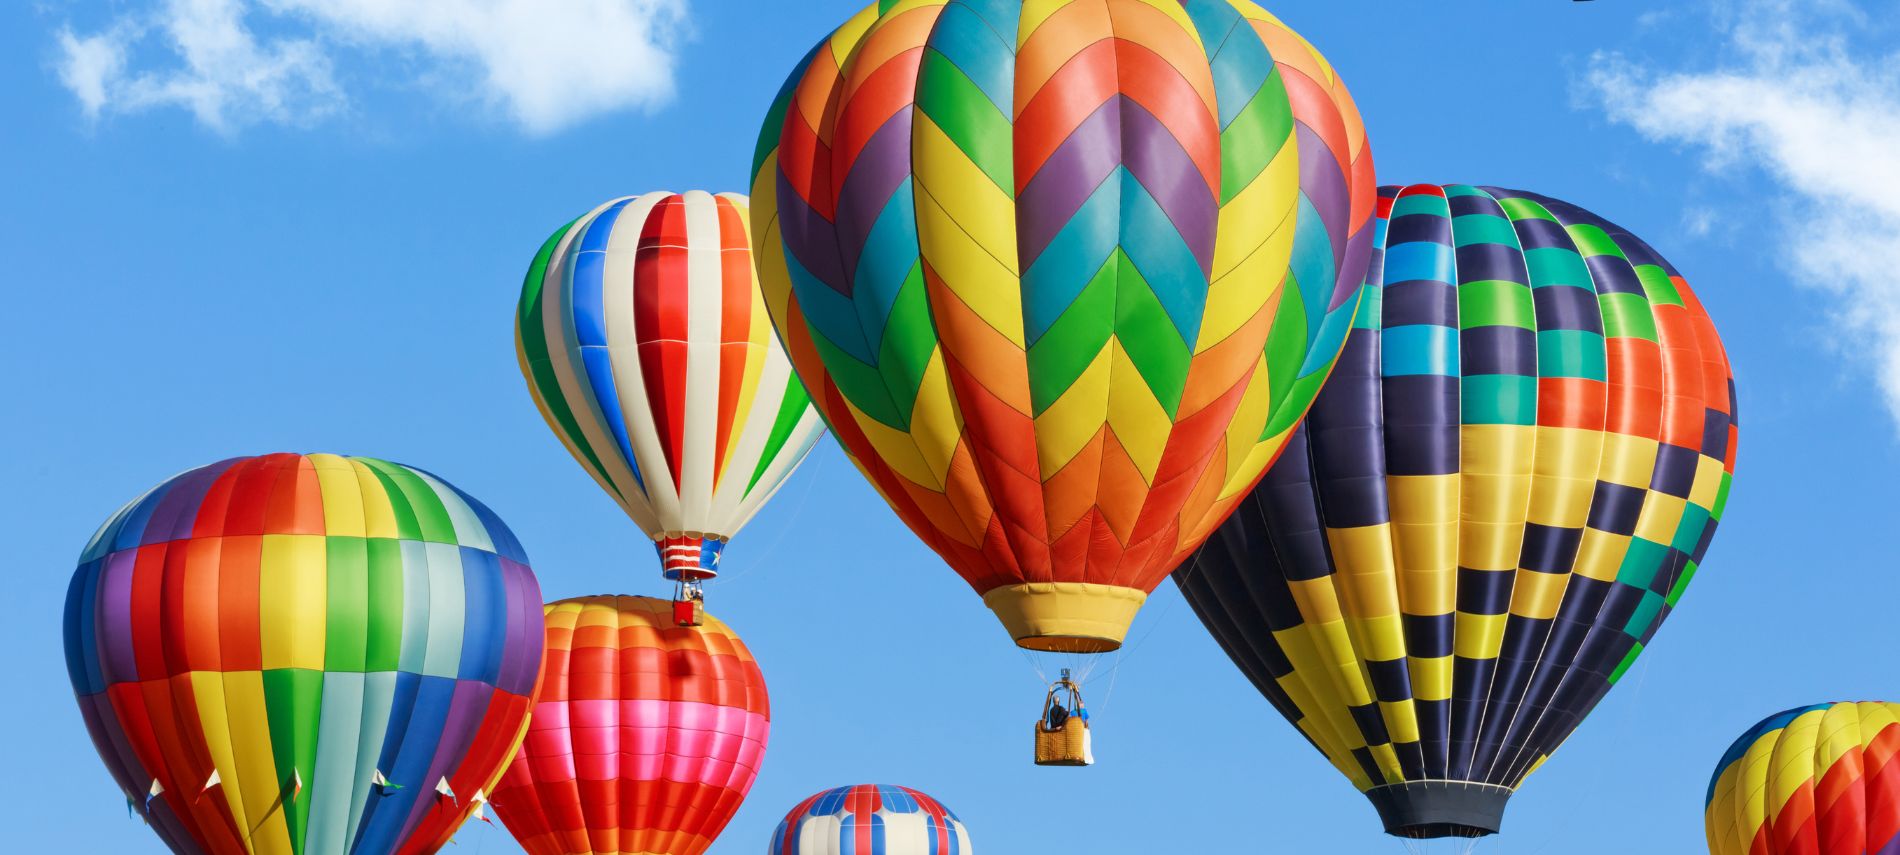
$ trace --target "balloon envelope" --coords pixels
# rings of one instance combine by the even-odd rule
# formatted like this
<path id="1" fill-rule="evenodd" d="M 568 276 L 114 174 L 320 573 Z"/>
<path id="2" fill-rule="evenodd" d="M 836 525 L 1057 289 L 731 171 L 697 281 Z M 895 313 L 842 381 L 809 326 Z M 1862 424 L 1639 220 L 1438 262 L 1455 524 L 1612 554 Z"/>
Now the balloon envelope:
<path id="1" fill-rule="evenodd" d="M 764 678 L 746 646 L 726 625 L 708 615 L 698 627 L 676 626 L 670 602 L 635 596 L 596 596 L 557 601 L 546 606 L 547 653 L 542 695 L 534 710 L 527 738 L 495 791 L 493 807 L 529 855 L 697 855 L 707 849 L 736 812 L 755 780 L 769 736 L 770 714 Z"/>
<path id="2" fill-rule="evenodd" d="M 1331 367 L 1351 318 L 1369 249 L 1373 185 L 1363 125 L 1332 68 L 1298 36 L 1250 2 L 1001 2 L 875 3 L 844 24 L 796 67 L 767 116 L 754 166 L 753 232 L 769 308 L 797 369 L 842 445 L 903 521 L 977 590 L 1021 646 L 1094 653 L 1116 648 L 1145 596 L 1213 529 L 1275 455 Z"/>
<path id="3" fill-rule="evenodd" d="M 1889 855 L 1900 852 L 1900 703 L 1861 702 L 1817 705 L 1788 710 L 1766 718 L 1743 734 L 1722 757 L 1711 780 L 1705 808 L 1705 825 L 1710 855 Z"/>
<path id="4" fill-rule="evenodd" d="M 95 746 L 128 799 L 145 806 L 158 835 L 178 853 L 427 853 L 443 846 L 475 806 L 466 797 L 492 786 L 525 729 L 542 656 L 538 585 L 514 536 L 487 507 L 427 472 L 379 460 L 325 455 L 276 454 L 227 460 L 175 476 L 118 511 L 84 550 L 67 596 L 64 632 L 69 675 Z M 438 794 L 442 781 L 458 798 Z"/>
<path id="5" fill-rule="evenodd" d="M 968 830 L 946 806 L 925 794 L 905 787 L 869 784 L 835 788 L 813 795 L 792 809 L 773 833 L 767 855 L 973 855 Z"/>
<path id="6" fill-rule="evenodd" d="M 656 544 L 668 579 L 714 577 L 723 546 L 745 525 L 799 464 L 823 432 L 820 421 L 776 340 L 759 295 L 750 247 L 745 196 L 657 193 L 611 200 L 559 230 L 539 250 L 525 280 L 517 315 L 516 342 L 522 373 L 545 420 L 577 460 Z"/>
<path id="7" fill-rule="evenodd" d="M 1202 621 L 1268 700 L 1374 802 L 1390 832 L 1411 837 L 1495 833 L 1509 795 L 1572 731 L 1644 649 L 1696 571 L 1726 504 L 1735 451 L 1734 384 L 1715 328 L 1680 274 L 1640 239 L 1585 210 L 1544 196 L 1489 187 L 1418 185 L 1381 189 L 1377 245 L 1362 307 L 1335 372 L 1285 454 L 1176 580 Z"/>

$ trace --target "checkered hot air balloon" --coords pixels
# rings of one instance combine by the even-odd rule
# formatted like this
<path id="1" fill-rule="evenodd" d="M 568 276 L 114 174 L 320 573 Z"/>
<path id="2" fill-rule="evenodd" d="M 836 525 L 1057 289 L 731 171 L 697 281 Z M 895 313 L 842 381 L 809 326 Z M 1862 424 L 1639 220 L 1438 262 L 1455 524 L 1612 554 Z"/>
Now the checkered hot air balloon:
<path id="1" fill-rule="evenodd" d="M 710 616 L 696 627 L 675 626 L 668 601 L 632 596 L 596 596 L 559 601 L 546 606 L 547 653 L 542 692 L 522 747 L 492 794 L 491 805 L 529 855 L 699 855 L 709 847 L 736 812 L 755 780 L 768 741 L 770 714 L 765 682 L 748 649 L 732 630 Z"/>
<path id="2" fill-rule="evenodd" d="M 768 305 L 794 363 L 842 445 L 903 521 L 976 589 L 1022 647 L 1097 653 L 1117 648 L 1145 596 L 1211 531 L 1276 455 L 1330 369 L 1350 323 L 1369 250 L 1374 187 L 1364 131 L 1345 87 L 1314 48 L 1254 4 L 1227 0 L 930 0 L 869 6 L 827 38 L 796 67 L 766 118 L 755 163 L 753 229 Z"/>
<path id="3" fill-rule="evenodd" d="M 1496 833 L 1509 795 L 1564 741 L 1650 642 L 1702 561 L 1728 497 L 1736 443 L 1735 399 L 1729 366 L 1714 326 L 1680 273 L 1638 237 L 1576 206 L 1531 193 L 1460 185 L 1382 188 L 1376 245 L 1364 299 L 1338 366 L 1284 456 L 1176 579 L 1203 623 L 1270 702 L 1374 802 L 1389 833 L 1415 838 Z"/>
<path id="4" fill-rule="evenodd" d="M 1778 713 L 1750 728 L 1722 757 L 1711 780 L 1706 801 L 1705 824 L 1710 855 L 1900 855 L 1900 703 L 1861 702 L 1809 706 Z"/>
<path id="5" fill-rule="evenodd" d="M 792 809 L 773 833 L 766 855 L 974 855 L 968 832 L 952 811 L 930 796 L 905 787 L 884 785 L 857 785 L 831 789 L 809 797 Z"/>
<path id="6" fill-rule="evenodd" d="M 95 747 L 125 794 L 144 802 L 153 829 L 175 853 L 241 855 L 432 853 L 445 845 L 472 808 L 429 797 L 434 781 L 471 793 L 494 784 L 525 730 L 542 658 L 539 588 L 521 547 L 505 525 L 482 504 L 427 472 L 370 458 L 275 454 L 227 460 L 175 476 L 124 507 L 107 521 L 83 551 L 65 603 L 64 638 L 69 673 Z"/>
<path id="7" fill-rule="evenodd" d="M 789 477 L 823 432 L 820 420 L 782 352 L 761 302 L 750 249 L 745 196 L 659 193 L 611 200 L 554 233 L 539 250 L 526 277 L 517 314 L 516 343 L 523 376 L 546 421 L 579 463 L 656 544 L 666 578 L 696 580 L 714 577 L 723 547 Z"/>

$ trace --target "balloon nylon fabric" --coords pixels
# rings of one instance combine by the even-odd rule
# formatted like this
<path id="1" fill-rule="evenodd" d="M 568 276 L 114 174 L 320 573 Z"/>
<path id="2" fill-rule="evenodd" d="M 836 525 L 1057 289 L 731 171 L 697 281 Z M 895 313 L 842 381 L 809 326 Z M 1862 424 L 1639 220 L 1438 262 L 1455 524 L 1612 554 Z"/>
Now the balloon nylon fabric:
<path id="1" fill-rule="evenodd" d="M 494 809 L 529 855 L 698 855 L 707 849 L 731 819 L 755 781 L 769 735 L 770 713 L 764 679 L 750 652 L 733 631 L 709 615 L 697 628 L 674 625 L 671 602 L 635 596 L 597 596 L 558 601 L 546 606 L 547 653 L 542 692 L 522 747 L 494 792 Z"/>
<path id="2" fill-rule="evenodd" d="M 1312 47 L 1252 3 L 1217 0 L 1018 3 L 1008 0 L 878 3 L 849 20 L 796 67 L 766 118 L 755 160 L 753 230 L 767 304 L 796 367 L 846 451 L 902 519 L 982 595 L 1021 644 L 1113 649 L 1145 595 L 1210 532 L 1274 457 L 1330 369 L 1350 322 L 1368 253 L 1374 182 L 1363 128 L 1344 86 Z"/>
<path id="3" fill-rule="evenodd" d="M 884 785 L 858 785 L 831 789 L 811 796 L 792 809 L 774 831 L 766 855 L 974 855 L 967 829 L 948 808 L 926 794 L 905 787 Z"/>
<path id="4" fill-rule="evenodd" d="M 542 656 L 538 586 L 517 539 L 488 508 L 429 473 L 381 460 L 324 455 L 275 454 L 227 460 L 173 477 L 115 513 L 85 548 L 67 596 L 64 633 L 69 675 L 95 746 L 127 798 L 143 804 L 155 780 L 163 793 L 149 803 L 151 826 L 174 852 L 223 854 L 429 853 L 444 845 L 474 807 L 466 797 L 492 786 L 525 730 Z M 440 796 L 434 788 L 445 777 L 459 800 Z M 394 787 L 373 784 L 379 771 Z"/>
<path id="5" fill-rule="evenodd" d="M 719 552 L 794 470 L 822 434 L 822 425 L 775 338 L 759 295 L 751 254 L 745 196 L 695 192 L 655 193 L 612 200 L 557 231 L 538 252 L 527 275 L 517 314 L 516 343 L 523 376 L 547 423 L 574 457 L 657 544 L 668 578 L 715 576 Z"/>
<path id="6" fill-rule="evenodd" d="M 1722 757 L 1710 782 L 1705 811 L 1705 825 L 1710 855 L 1897 855 L 1900 851 L 1900 703 L 1862 702 L 1817 705 L 1788 710 L 1763 720 L 1738 739 Z"/>
<path id="7" fill-rule="evenodd" d="M 1732 378 L 1714 326 L 1679 273 L 1643 241 L 1578 207 L 1531 193 L 1456 185 L 1381 188 L 1375 255 L 1364 298 L 1338 367 L 1287 452 L 1176 579 L 1211 633 L 1272 704 L 1382 809 L 1391 831 L 1410 782 L 1452 782 L 1494 825 L 1442 832 L 1494 831 L 1505 797 L 1569 735 L 1641 653 L 1695 574 L 1724 509 L 1733 470 L 1736 428 Z"/>

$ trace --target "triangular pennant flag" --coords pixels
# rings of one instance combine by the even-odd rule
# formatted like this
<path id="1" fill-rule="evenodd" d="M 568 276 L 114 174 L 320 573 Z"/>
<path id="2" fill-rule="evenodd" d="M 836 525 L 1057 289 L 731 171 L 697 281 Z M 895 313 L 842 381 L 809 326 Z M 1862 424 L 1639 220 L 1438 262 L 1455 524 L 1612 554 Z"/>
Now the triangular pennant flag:
<path id="1" fill-rule="evenodd" d="M 290 795 L 290 800 L 294 802 L 301 793 L 304 785 L 300 775 L 300 771 L 293 767 L 292 791 Z"/>
<path id="2" fill-rule="evenodd" d="M 449 797 L 452 803 L 456 803 L 456 797 L 447 780 L 446 776 L 442 776 L 439 780 L 434 790 L 440 795 Z"/>
<path id="3" fill-rule="evenodd" d="M 154 778 L 144 802 L 144 808 L 147 813 L 150 813 L 152 802 L 165 792 L 165 790 L 158 780 Z"/>
<path id="4" fill-rule="evenodd" d="M 215 767 L 211 772 L 200 791 L 193 799 L 195 804 L 206 793 L 213 787 L 221 785 L 221 775 Z"/>
<path id="5" fill-rule="evenodd" d="M 128 818 L 132 818 L 138 816 L 137 806 L 133 797 L 127 794 L 125 799 Z"/>
<path id="6" fill-rule="evenodd" d="M 487 818 L 485 814 L 484 807 L 487 802 L 487 797 L 482 789 L 478 789 L 471 798 L 471 802 L 474 806 L 472 817 L 482 822 L 492 825 L 494 824 Z"/>
<path id="7" fill-rule="evenodd" d="M 391 790 L 403 789 L 403 786 L 389 781 L 379 769 L 373 770 L 372 785 L 379 788 L 379 794 L 385 794 Z"/>

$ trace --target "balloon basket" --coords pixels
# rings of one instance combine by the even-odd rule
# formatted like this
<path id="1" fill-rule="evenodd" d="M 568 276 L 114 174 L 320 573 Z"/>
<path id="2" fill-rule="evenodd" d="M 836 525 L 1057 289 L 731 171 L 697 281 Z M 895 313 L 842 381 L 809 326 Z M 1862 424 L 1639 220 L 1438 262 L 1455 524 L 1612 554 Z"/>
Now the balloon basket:
<path id="1" fill-rule="evenodd" d="M 703 601 L 697 599 L 673 600 L 672 607 L 674 623 L 680 627 L 696 627 L 702 625 L 704 621 L 704 610 Z"/>

